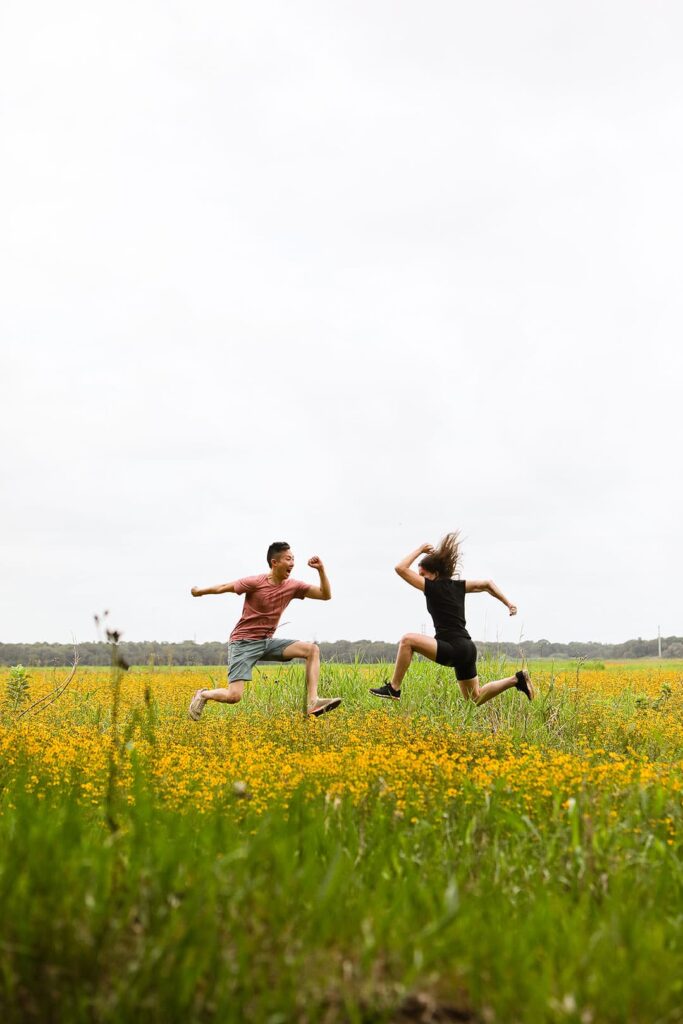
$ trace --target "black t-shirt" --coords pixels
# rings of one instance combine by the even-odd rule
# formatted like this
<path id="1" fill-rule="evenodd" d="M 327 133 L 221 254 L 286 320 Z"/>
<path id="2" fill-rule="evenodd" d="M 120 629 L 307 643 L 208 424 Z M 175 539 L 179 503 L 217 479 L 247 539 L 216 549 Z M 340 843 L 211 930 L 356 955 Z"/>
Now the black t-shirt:
<path id="1" fill-rule="evenodd" d="M 465 580 L 438 579 L 434 580 L 425 579 L 425 593 L 427 608 L 434 622 L 436 638 L 447 640 L 452 637 L 458 637 L 471 638 L 466 628 L 465 611 Z"/>

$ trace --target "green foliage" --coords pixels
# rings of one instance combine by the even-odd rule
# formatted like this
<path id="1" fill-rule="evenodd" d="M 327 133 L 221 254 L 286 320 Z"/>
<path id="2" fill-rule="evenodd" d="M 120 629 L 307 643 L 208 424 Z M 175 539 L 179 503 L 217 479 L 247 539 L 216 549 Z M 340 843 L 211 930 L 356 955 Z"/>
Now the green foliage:
<path id="1" fill-rule="evenodd" d="M 347 801 L 311 801 L 304 790 L 294 794 L 289 806 L 252 818 L 237 795 L 218 812 L 179 814 L 156 802 L 142 768 L 137 765 L 133 800 L 121 814 L 119 831 L 107 836 L 100 809 L 84 809 L 67 788 L 42 801 L 27 793 L 20 778 L 0 802 L 0 914 L 3 920 L 1 1010 L 5 1024 L 51 1021 L 117 1023 L 185 1021 L 234 1024 L 397 1021 L 408 993 L 430 989 L 430 978 L 442 978 L 434 996 L 454 1012 L 476 1011 L 471 1020 L 636 1024 L 675 1020 L 683 992 L 683 865 L 680 849 L 650 835 L 639 837 L 643 816 L 668 812 L 666 797 L 657 791 L 625 797 L 615 823 L 610 804 L 586 794 L 568 807 L 550 807 L 542 823 L 514 814 L 494 793 L 468 806 L 452 799 L 432 819 L 388 812 L 383 799 L 370 800 L 360 810 Z"/>
<path id="2" fill-rule="evenodd" d="M 517 806 L 501 786 L 471 787 L 435 803 L 395 806 L 377 790 L 362 799 L 312 797 L 305 784 L 261 816 L 253 812 L 247 787 L 235 787 L 241 765 L 214 782 L 222 796 L 215 808 L 191 799 L 183 812 L 164 804 L 138 738 L 153 746 L 165 720 L 177 723 L 178 708 L 156 702 L 153 669 L 138 670 L 138 703 L 117 709 L 119 677 L 88 669 L 82 692 L 69 693 L 59 711 L 76 725 L 95 721 L 111 739 L 118 772 L 130 781 L 117 802 L 86 800 L 88 773 L 77 768 L 58 787 L 50 783 L 51 766 L 33 758 L 0 766 L 0 1013 L 5 1024 L 138 1024 L 186 1020 L 198 1024 L 370 1024 L 436 1020 L 554 1024 L 680 1024 L 683 999 L 683 811 L 679 795 L 656 782 L 607 790 L 579 787 L 567 801 L 539 763 L 549 794 Z M 546 667 L 538 699 L 530 704 L 515 692 L 478 710 L 463 700 L 450 669 L 415 660 L 400 705 L 378 703 L 367 692 L 385 669 L 356 664 L 322 666 L 321 692 L 337 692 L 368 715 L 408 718 L 417 733 L 424 722 L 471 734 L 475 765 L 479 737 L 496 733 L 513 746 L 588 752 L 598 742 L 615 753 L 630 748 L 643 718 L 632 686 L 590 690 L 574 677 L 587 663 Z M 260 669 L 237 714 L 296 715 L 305 669 L 296 664 Z M 681 734 L 663 729 L 639 753 L 672 764 L 681 760 Z M 678 684 L 656 683 L 645 709 L 665 723 L 680 698 Z M 344 729 L 342 712 L 314 725 L 334 754 L 335 730 Z M 482 682 L 513 670 L 491 653 L 480 660 Z M 435 1002 L 435 1014 L 407 1014 L 418 992 Z M 206 714 L 230 720 L 236 710 L 213 706 Z"/>
<path id="3" fill-rule="evenodd" d="M 546 640 L 526 641 L 522 644 L 476 642 L 480 657 L 505 658 L 519 658 L 522 650 L 526 659 L 581 659 L 583 668 L 603 669 L 605 659 L 612 660 L 656 658 L 658 651 L 657 640 L 638 639 L 619 644 L 583 643 L 552 643 Z M 128 664 L 165 666 L 226 665 L 227 643 L 213 642 L 199 644 L 191 642 L 140 642 L 126 641 L 121 643 L 121 652 Z M 346 664 L 394 661 L 398 644 L 377 641 L 361 640 L 353 641 L 339 640 L 332 643 L 320 642 L 322 660 Z M 67 665 L 72 661 L 74 647 L 64 644 L 0 644 L 0 665 L 11 665 L 18 661 L 34 666 Z M 82 666 L 109 665 L 111 654 L 108 643 L 79 643 L 79 659 Z M 683 637 L 662 637 L 662 654 L 665 659 L 683 658 Z"/>
<path id="4" fill-rule="evenodd" d="M 7 710 L 14 714 L 20 711 L 24 704 L 28 703 L 30 699 L 30 691 L 29 682 L 31 677 L 26 669 L 21 665 L 17 665 L 10 670 L 6 683 L 5 702 L 5 706 Z"/>
<path id="5" fill-rule="evenodd" d="M 664 708 L 673 695 L 673 691 L 671 687 L 668 683 L 664 683 L 661 688 L 657 697 L 651 698 L 644 694 L 640 694 L 636 696 L 635 701 L 636 707 L 640 710 L 649 710 L 658 711 Z"/>

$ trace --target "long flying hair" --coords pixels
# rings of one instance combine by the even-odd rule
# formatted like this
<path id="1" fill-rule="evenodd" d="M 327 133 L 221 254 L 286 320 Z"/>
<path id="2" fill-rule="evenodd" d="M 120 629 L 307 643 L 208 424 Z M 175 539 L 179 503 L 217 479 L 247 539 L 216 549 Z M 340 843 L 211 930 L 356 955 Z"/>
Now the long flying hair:
<path id="1" fill-rule="evenodd" d="M 460 531 L 455 531 L 447 534 L 443 537 L 433 552 L 425 555 L 418 564 L 429 572 L 435 572 L 439 578 L 451 579 L 456 575 L 460 559 Z"/>

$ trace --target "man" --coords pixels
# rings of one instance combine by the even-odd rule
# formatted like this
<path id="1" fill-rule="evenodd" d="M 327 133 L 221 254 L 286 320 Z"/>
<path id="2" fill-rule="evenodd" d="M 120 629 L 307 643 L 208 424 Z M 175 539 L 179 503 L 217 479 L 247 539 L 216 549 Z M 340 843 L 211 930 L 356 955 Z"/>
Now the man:
<path id="1" fill-rule="evenodd" d="M 331 597 L 331 588 L 321 558 L 312 556 L 307 564 L 319 572 L 319 587 L 290 578 L 295 559 L 287 542 L 273 542 L 266 553 L 270 573 L 238 579 L 233 582 L 204 589 L 192 588 L 191 592 L 194 597 L 216 594 L 233 593 L 246 595 L 241 617 L 231 634 L 228 649 L 228 688 L 197 690 L 190 704 L 189 717 L 198 721 L 208 699 L 233 705 L 241 700 L 245 683 L 251 680 L 253 666 L 260 661 L 288 661 L 295 658 L 304 658 L 306 662 L 307 714 L 317 717 L 340 706 L 341 698 L 319 698 L 317 692 L 320 664 L 319 647 L 314 643 L 274 638 L 274 634 L 284 610 L 292 599 L 308 598 L 328 601 Z"/>

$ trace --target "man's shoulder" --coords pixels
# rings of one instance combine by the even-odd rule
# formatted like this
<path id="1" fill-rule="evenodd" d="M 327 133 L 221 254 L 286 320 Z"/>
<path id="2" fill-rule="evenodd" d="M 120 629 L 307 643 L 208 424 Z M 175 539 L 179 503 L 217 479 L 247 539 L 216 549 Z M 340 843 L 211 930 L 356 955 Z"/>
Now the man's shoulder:
<path id="1" fill-rule="evenodd" d="M 301 580 L 289 578 L 286 583 L 286 593 L 293 598 L 303 598 L 311 587 L 311 584 Z"/>
<path id="2" fill-rule="evenodd" d="M 301 580 L 292 578 L 290 578 L 286 581 L 286 585 L 288 589 L 295 589 L 308 588 L 312 585 Z"/>
<path id="3" fill-rule="evenodd" d="M 241 578 L 236 581 L 236 586 L 239 592 L 249 591 L 250 592 L 263 586 L 267 579 L 266 574 L 260 574 Z"/>

